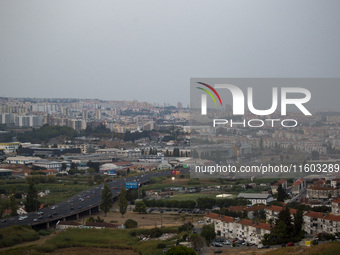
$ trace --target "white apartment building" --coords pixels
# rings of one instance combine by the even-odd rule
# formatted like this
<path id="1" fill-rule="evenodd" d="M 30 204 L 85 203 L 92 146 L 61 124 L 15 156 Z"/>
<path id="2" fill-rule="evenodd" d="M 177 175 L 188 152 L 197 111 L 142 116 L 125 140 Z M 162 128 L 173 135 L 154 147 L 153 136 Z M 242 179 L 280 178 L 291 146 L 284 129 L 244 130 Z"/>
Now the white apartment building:
<path id="1" fill-rule="evenodd" d="M 223 237 L 232 239 L 237 238 L 246 242 L 251 243 L 261 244 L 261 240 L 263 239 L 265 234 L 271 234 L 271 226 L 268 224 L 245 219 L 234 218 L 232 217 L 219 215 L 214 213 L 210 213 L 209 215 L 205 216 L 204 221 L 205 224 L 214 224 L 215 228 L 216 234 Z"/>

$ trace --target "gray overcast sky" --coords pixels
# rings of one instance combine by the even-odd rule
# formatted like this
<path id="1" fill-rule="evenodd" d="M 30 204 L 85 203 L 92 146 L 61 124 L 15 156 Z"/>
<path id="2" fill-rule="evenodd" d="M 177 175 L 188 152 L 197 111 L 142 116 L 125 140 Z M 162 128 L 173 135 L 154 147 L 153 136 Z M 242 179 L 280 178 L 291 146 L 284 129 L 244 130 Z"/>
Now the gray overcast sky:
<path id="1" fill-rule="evenodd" d="M 96 98 L 112 100 L 133 100 L 175 104 L 179 101 L 189 104 L 190 77 L 339 77 L 340 65 L 340 1 L 276 1 L 272 0 L 264 1 L 211 1 L 186 0 L 176 1 L 145 0 L 141 1 L 64 0 L 52 1 L 31 1 L 1 0 L 0 5 L 0 96 L 25 97 L 59 97 Z"/>

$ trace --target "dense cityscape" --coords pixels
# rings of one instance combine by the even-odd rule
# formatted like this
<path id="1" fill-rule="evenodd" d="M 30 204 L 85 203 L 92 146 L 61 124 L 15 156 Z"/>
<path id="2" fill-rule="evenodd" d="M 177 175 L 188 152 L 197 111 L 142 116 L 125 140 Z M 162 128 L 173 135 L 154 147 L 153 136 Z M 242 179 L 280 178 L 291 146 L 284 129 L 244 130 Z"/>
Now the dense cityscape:
<path id="1" fill-rule="evenodd" d="M 0 99 L 0 111 L 1 197 L 1 229 L 16 225 L 30 226 L 38 236 L 69 229 L 115 229 L 120 232 L 130 228 L 139 230 L 138 238 L 154 249 L 151 240 L 158 241 L 157 248 L 161 254 L 166 252 L 176 243 L 200 254 L 221 253 L 230 249 L 263 248 L 273 249 L 286 245 L 307 245 L 337 239 L 340 231 L 340 176 L 339 172 L 340 136 L 338 129 L 340 114 L 336 112 L 315 112 L 312 118 L 294 117 L 302 124 L 292 130 L 281 127 L 252 128 L 248 127 L 190 127 L 190 110 L 179 102 L 176 106 L 166 104 L 162 106 L 136 101 L 108 101 L 100 100 L 7 98 Z M 196 163 L 208 164 L 215 160 L 233 164 L 238 168 L 244 164 L 253 165 L 265 162 L 274 165 L 300 164 L 306 172 L 293 175 L 254 175 L 248 176 L 224 175 L 211 179 L 189 177 Z M 210 153 L 189 143 L 198 137 L 211 146 L 223 146 L 223 153 Z M 318 165 L 331 165 L 334 169 L 325 173 L 312 168 Z M 1 247 L 13 246 L 11 239 L 1 243 Z M 128 249 L 138 251 L 142 247 L 127 245 Z M 146 227 L 153 227 L 151 232 L 142 230 Z M 225 117 L 231 114 L 226 110 Z"/>

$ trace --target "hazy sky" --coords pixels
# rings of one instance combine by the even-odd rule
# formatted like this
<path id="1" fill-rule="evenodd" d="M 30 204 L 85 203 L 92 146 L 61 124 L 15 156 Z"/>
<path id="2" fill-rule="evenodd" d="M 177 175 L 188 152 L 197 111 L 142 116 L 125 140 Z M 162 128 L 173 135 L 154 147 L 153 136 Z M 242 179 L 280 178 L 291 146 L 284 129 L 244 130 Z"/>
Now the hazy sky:
<path id="1" fill-rule="evenodd" d="M 340 1 L 286 1 L 253 1 L 211 1 L 186 0 L 176 1 L 145 0 L 141 1 L 61 0 L 50 1 L 44 0 L 32 1 L 1 0 L 0 5 L 0 74 L 1 96 L 24 97 L 59 97 L 96 98 L 112 100 L 133 100 L 176 104 L 179 100 L 185 105 L 189 103 L 190 77 L 340 77 Z"/>

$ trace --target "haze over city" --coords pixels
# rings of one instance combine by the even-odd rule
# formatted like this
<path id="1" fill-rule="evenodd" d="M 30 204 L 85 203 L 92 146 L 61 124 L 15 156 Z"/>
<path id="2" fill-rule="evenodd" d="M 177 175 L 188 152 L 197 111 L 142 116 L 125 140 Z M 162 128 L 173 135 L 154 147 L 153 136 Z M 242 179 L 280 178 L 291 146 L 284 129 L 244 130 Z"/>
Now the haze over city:
<path id="1" fill-rule="evenodd" d="M 340 3 L 336 1 L 175 1 L 168 2 L 158 1 L 26 1 L 14 1 L 0 2 L 0 73 L 1 95 L 10 97 L 93 98 L 112 100 L 134 100 L 161 103 L 165 102 L 174 105 L 180 101 L 185 105 L 189 104 L 189 79 L 194 77 L 339 77 L 340 57 L 338 47 L 340 40 L 338 31 L 339 17 L 338 12 Z"/>

